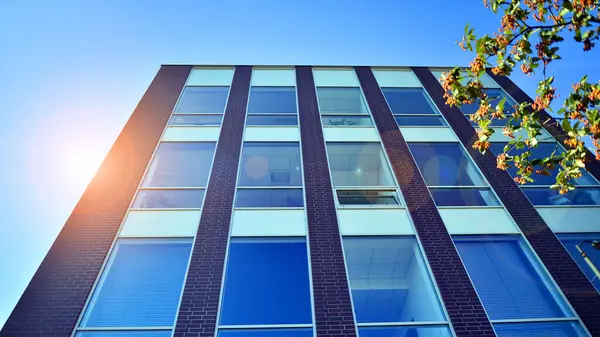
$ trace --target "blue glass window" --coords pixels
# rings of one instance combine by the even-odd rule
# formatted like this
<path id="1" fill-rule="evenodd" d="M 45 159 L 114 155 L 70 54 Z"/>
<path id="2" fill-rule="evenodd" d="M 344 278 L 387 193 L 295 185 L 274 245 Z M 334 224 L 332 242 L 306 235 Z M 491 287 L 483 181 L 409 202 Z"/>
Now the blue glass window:
<path id="1" fill-rule="evenodd" d="M 235 207 L 303 207 L 304 205 L 303 193 L 302 189 L 283 189 L 279 188 L 275 189 L 254 189 L 256 188 L 248 189 L 244 188 L 237 190 L 236 201 Z"/>
<path id="2" fill-rule="evenodd" d="M 261 113 L 266 113 L 283 114 L 281 113 L 294 114 L 297 112 L 296 95 L 294 87 L 251 87 L 250 92 L 250 96 L 248 106 L 248 114 Z"/>
<path id="3" fill-rule="evenodd" d="M 298 121 L 297 120 L 297 115 L 292 115 L 247 115 L 246 125 L 253 126 L 263 126 L 261 125 L 270 126 L 290 126 L 297 125 Z"/>
<path id="4" fill-rule="evenodd" d="M 173 115 L 168 125 L 189 125 L 202 126 L 221 125 L 222 121 L 223 115 Z"/>
<path id="5" fill-rule="evenodd" d="M 269 143 L 263 142 L 244 142 L 242 152 L 242 160 L 240 168 L 239 186 L 302 186 L 302 174 L 301 169 L 299 144 L 295 142 Z"/>
<path id="6" fill-rule="evenodd" d="M 409 147 L 414 158 L 428 186 L 487 186 L 476 167 L 461 147 L 459 143 L 453 143 L 436 142 L 434 143 L 409 143 Z"/>
<path id="7" fill-rule="evenodd" d="M 162 142 L 159 146 L 142 185 L 144 187 L 206 187 L 215 149 L 215 142 Z"/>
<path id="8" fill-rule="evenodd" d="M 348 115 L 365 114 L 369 114 L 368 110 L 362 95 L 360 88 L 350 87 L 318 87 L 317 92 L 319 108 L 322 115 L 329 114 L 344 114 Z"/>
<path id="9" fill-rule="evenodd" d="M 392 322 L 431 321 L 444 321 L 445 318 L 423 258 L 415 238 L 411 237 L 344 237 L 343 242 L 352 296 L 357 323 Z"/>
<path id="10" fill-rule="evenodd" d="M 403 116 L 395 116 L 395 120 L 400 127 L 417 126 L 448 126 L 444 120 L 441 116 L 409 116 L 405 115 Z"/>
<path id="11" fill-rule="evenodd" d="M 432 196 L 437 206 L 500 206 L 499 202 L 489 188 L 430 188 Z"/>
<path id="12" fill-rule="evenodd" d="M 95 290 L 81 323 L 82 327 L 132 327 L 173 326 L 190 254 L 192 239 L 119 239 L 112 253 L 106 268 Z"/>
<path id="13" fill-rule="evenodd" d="M 578 187 L 577 189 L 569 191 L 565 194 L 560 194 L 558 190 L 552 189 L 548 187 L 531 187 L 525 186 L 521 189 L 529 199 L 533 205 L 547 205 L 551 206 L 562 205 L 600 205 L 600 188 L 594 188 Z"/>
<path id="14" fill-rule="evenodd" d="M 157 331 L 136 331 L 128 330 L 126 331 L 81 331 L 76 333 L 75 337 L 171 337 L 172 332 L 171 330 Z"/>
<path id="15" fill-rule="evenodd" d="M 132 208 L 201 208 L 202 206 L 204 195 L 204 190 L 183 189 L 179 190 L 153 190 L 140 190 L 135 199 Z"/>
<path id="16" fill-rule="evenodd" d="M 188 114 L 197 113 L 220 114 L 224 113 L 228 95 L 229 87 L 191 86 L 184 87 L 183 93 L 175 110 L 175 113 Z"/>
<path id="17" fill-rule="evenodd" d="M 355 143 L 353 142 L 329 142 L 326 144 L 329 162 L 334 187 L 368 186 L 394 186 L 395 184 L 388 164 L 380 144 L 376 142 Z"/>
<path id="18" fill-rule="evenodd" d="M 547 318 L 572 316 L 558 295 L 547 280 L 547 276 L 538 272 L 539 263 L 533 261 L 533 257 L 521 238 L 517 236 L 454 236 L 454 240 L 460 256 L 491 320 L 508 319 L 518 319 Z"/>
<path id="19" fill-rule="evenodd" d="M 433 104 L 427 96 L 422 88 L 382 88 L 382 91 L 393 114 L 437 114 L 437 110 L 434 108 Z"/>
<path id="20" fill-rule="evenodd" d="M 399 326 L 397 327 L 363 327 L 359 328 L 359 337 L 430 337 L 452 337 L 452 334 L 447 326 Z"/>
<path id="21" fill-rule="evenodd" d="M 593 248 L 589 242 L 582 243 L 582 241 L 591 241 L 600 240 L 600 234 L 560 234 L 558 237 L 572 257 L 599 292 L 600 290 L 600 279 L 595 275 L 593 271 L 583 258 L 575 246 L 581 244 L 580 246 L 597 268 L 600 268 L 600 250 Z"/>
<path id="22" fill-rule="evenodd" d="M 339 204 L 342 205 L 390 205 L 398 205 L 400 204 L 395 191 L 385 191 L 363 190 L 337 190 L 336 192 Z"/>
<path id="23" fill-rule="evenodd" d="M 245 329 L 237 329 L 233 330 L 220 330 L 217 337 L 283 337 L 313 337 L 313 331 L 310 329 Z"/>
<path id="24" fill-rule="evenodd" d="M 374 126 L 370 116 L 345 116 L 331 115 L 329 116 L 322 116 L 322 122 L 323 126 Z"/>
<path id="25" fill-rule="evenodd" d="M 513 113 L 516 102 L 505 93 L 502 89 L 492 88 L 483 89 L 487 94 L 490 99 L 490 103 L 493 110 L 497 105 L 501 99 L 506 98 L 504 106 L 505 113 L 507 117 Z M 460 110 L 466 115 L 470 115 L 476 113 L 479 107 L 479 103 L 477 102 L 472 104 L 466 104 L 460 107 Z M 500 127 L 506 125 L 506 120 L 493 119 L 490 126 L 496 126 Z M 470 122 L 474 125 L 477 123 Z"/>
<path id="26" fill-rule="evenodd" d="M 498 337 L 513 337 L 517 336 L 522 337 L 584 337 L 588 336 L 578 322 L 544 322 L 542 323 L 512 323 L 494 324 L 494 328 Z"/>
<path id="27" fill-rule="evenodd" d="M 307 250 L 305 240 L 297 238 L 281 239 L 245 239 L 231 238 L 222 302 L 221 317 L 220 325 L 294 324 L 311 324 L 312 320 Z"/>

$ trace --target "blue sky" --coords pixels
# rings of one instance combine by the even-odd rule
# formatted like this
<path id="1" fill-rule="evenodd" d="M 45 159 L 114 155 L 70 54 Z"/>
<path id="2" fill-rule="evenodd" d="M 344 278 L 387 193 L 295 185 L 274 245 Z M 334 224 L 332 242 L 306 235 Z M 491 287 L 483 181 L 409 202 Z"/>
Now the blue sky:
<path id="1" fill-rule="evenodd" d="M 0 167 L 0 284 L 0 327 L 3 324 L 102 160 L 161 64 L 287 64 L 349 65 L 466 65 L 471 56 L 461 51 L 454 43 L 461 38 L 465 23 L 469 23 L 481 32 L 493 32 L 498 26 L 498 19 L 477 0 L 445 1 L 404 1 L 392 0 L 370 1 L 305 0 L 301 1 L 230 1 L 68 0 L 46 1 L 2 0 L 0 4 L 0 110 L 3 121 L 0 125 L 0 154 L 4 161 Z M 600 78 L 599 50 L 584 54 L 569 43 L 562 62 L 550 70 L 565 79 L 558 83 L 559 94 L 570 88 L 570 81 L 587 72 L 595 82 Z M 535 93 L 535 79 L 515 75 L 514 80 L 531 95 Z"/>

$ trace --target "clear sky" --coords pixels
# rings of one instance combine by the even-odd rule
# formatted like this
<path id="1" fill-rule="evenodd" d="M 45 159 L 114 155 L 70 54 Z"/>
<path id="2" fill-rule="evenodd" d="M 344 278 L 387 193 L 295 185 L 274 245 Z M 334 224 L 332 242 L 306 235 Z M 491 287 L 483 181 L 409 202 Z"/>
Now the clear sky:
<path id="1" fill-rule="evenodd" d="M 146 0 L 69 0 L 47 1 L 1 0 L 0 5 L 0 154 L 0 261 L 0 326 L 2 326 L 93 175 L 161 64 L 251 64 L 384 65 L 466 65 L 471 57 L 456 46 L 455 41 L 460 40 L 465 23 L 469 23 L 481 32 L 493 32 L 498 26 L 498 19 L 477 0 L 433 1 L 366 0 L 362 1 L 322 0 L 189 1 L 183 0 L 156 1 Z M 595 82 L 600 78 L 600 53 L 598 49 L 585 54 L 569 45 L 564 61 L 552 69 L 556 75 L 566 77 L 559 85 L 559 93 L 569 89 L 571 80 L 587 72 Z M 514 80 L 531 95 L 535 92 L 534 79 L 516 75 Z"/>

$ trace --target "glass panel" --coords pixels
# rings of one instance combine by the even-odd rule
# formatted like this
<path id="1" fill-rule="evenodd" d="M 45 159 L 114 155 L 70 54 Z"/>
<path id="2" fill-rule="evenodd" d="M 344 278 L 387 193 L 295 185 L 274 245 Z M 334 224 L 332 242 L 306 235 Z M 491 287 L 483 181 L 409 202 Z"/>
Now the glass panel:
<path id="1" fill-rule="evenodd" d="M 218 334 L 219 337 L 263 337 L 261 336 L 270 337 L 313 337 L 313 331 L 310 329 L 248 329 L 244 330 L 240 329 L 234 330 L 220 330 Z"/>
<path id="2" fill-rule="evenodd" d="M 388 191 L 357 190 L 342 190 L 344 191 L 336 190 L 338 201 L 341 205 L 399 205 L 399 202 L 396 196 L 396 192 Z"/>
<path id="3" fill-rule="evenodd" d="M 134 331 L 128 330 L 126 331 L 81 331 L 76 333 L 75 337 L 171 337 L 172 332 L 171 330 L 159 331 Z"/>
<path id="4" fill-rule="evenodd" d="M 112 253 L 106 269 L 103 273 L 81 323 L 85 327 L 135 327 L 158 326 L 172 326 L 175 319 L 191 248 L 191 239 L 119 239 Z"/>
<path id="5" fill-rule="evenodd" d="M 156 152 L 146 176 L 142 185 L 144 187 L 205 187 L 207 183 L 209 175 L 216 143 L 212 142 L 162 142 Z"/>
<path id="6" fill-rule="evenodd" d="M 564 150 L 557 143 L 551 142 L 543 142 L 538 144 L 538 147 L 532 150 L 531 158 L 540 157 L 538 158 L 548 157 L 556 150 L 555 156 L 561 154 Z M 534 175 L 535 182 L 528 184 L 535 185 L 555 185 L 556 177 L 559 171 L 559 167 L 557 167 L 550 171 L 550 176 Z M 598 185 L 598 182 L 586 171 L 582 169 L 582 177 L 575 179 L 574 183 L 578 185 Z M 492 152 L 498 154 L 503 152 L 504 147 L 508 143 L 496 142 L 492 142 L 490 149 Z M 525 150 L 516 148 L 510 151 L 510 155 L 521 155 Z M 508 169 L 507 171 L 512 177 L 516 176 L 517 169 L 513 167 Z"/>
<path id="7" fill-rule="evenodd" d="M 238 189 L 237 192 L 235 207 L 304 207 L 304 202 L 302 189 Z"/>
<path id="8" fill-rule="evenodd" d="M 538 272 L 541 268 L 519 236 L 455 236 L 454 241 L 459 253 L 478 294 L 488 314 L 492 320 L 507 319 L 521 319 L 544 318 L 572 316 L 559 296 L 547 280 L 547 276 Z M 557 300 L 561 301 L 560 305 Z"/>
<path id="9" fill-rule="evenodd" d="M 580 246 L 587 255 L 596 268 L 600 268 L 600 250 L 594 248 L 589 242 L 581 243 L 585 240 L 590 241 L 600 240 L 600 234 L 561 234 L 557 235 L 569 253 L 598 291 L 600 291 L 600 278 L 596 277 L 596 276 L 591 268 L 585 261 L 577 249 L 576 245 L 581 244 Z"/>
<path id="10" fill-rule="evenodd" d="M 302 179 L 299 144 L 295 142 L 282 143 L 244 142 L 242 152 L 242 161 L 240 167 L 240 174 L 238 186 L 302 186 Z"/>
<path id="11" fill-rule="evenodd" d="M 250 97 L 248 105 L 248 114 L 257 113 L 289 113 L 293 114 L 297 113 L 296 104 L 296 95 L 294 87 L 251 87 L 250 92 Z"/>
<path id="12" fill-rule="evenodd" d="M 578 322 L 544 322 L 542 323 L 522 323 L 494 324 L 494 328 L 498 337 L 516 337 L 514 336 L 523 337 L 583 337 L 588 336 Z"/>
<path id="13" fill-rule="evenodd" d="M 254 126 L 267 125 L 297 125 L 298 123 L 297 119 L 297 115 L 292 115 L 247 115 L 246 125 Z"/>
<path id="14" fill-rule="evenodd" d="M 500 206 L 499 202 L 489 188 L 430 188 L 431 193 L 437 206 Z"/>
<path id="15" fill-rule="evenodd" d="M 405 126 L 447 126 L 447 125 L 441 116 L 395 116 L 396 121 L 398 125 L 402 127 Z"/>
<path id="16" fill-rule="evenodd" d="M 399 326 L 397 327 L 362 327 L 358 329 L 359 333 L 359 337 L 453 337 L 448 327 L 444 326 Z"/>
<path id="17" fill-rule="evenodd" d="M 552 189 L 548 187 L 536 187 L 538 188 L 523 187 L 522 190 L 529 199 L 534 205 L 600 205 L 600 188 L 590 188 L 578 187 L 577 189 L 569 191 L 565 194 L 560 194 L 558 190 Z"/>
<path id="18" fill-rule="evenodd" d="M 373 122 L 369 116 L 322 116 L 322 122 L 323 126 L 372 126 Z"/>
<path id="19" fill-rule="evenodd" d="M 306 243 L 304 239 L 243 239 L 231 238 L 229 250 L 229 256 L 223 293 L 220 325 L 290 324 L 312 324 L 312 319 Z"/>
<path id="20" fill-rule="evenodd" d="M 501 99 L 506 98 L 504 106 L 505 110 L 505 114 L 509 115 L 515 110 L 511 107 L 514 107 L 517 103 L 505 93 L 502 89 L 492 88 L 488 88 L 484 90 L 490 98 L 490 104 L 494 110 L 497 105 Z M 460 108 L 463 113 L 468 115 L 476 113 L 479 107 L 479 102 L 471 104 L 466 104 L 460 107 Z"/>
<path id="21" fill-rule="evenodd" d="M 135 199 L 132 208 L 201 208 L 203 201 L 205 190 L 140 190 Z"/>
<path id="22" fill-rule="evenodd" d="M 345 237 L 343 241 L 353 302 L 358 323 L 379 322 L 444 321 L 445 319 L 426 266 L 415 239 L 411 237 L 359 237 Z"/>
<path id="23" fill-rule="evenodd" d="M 222 124 L 223 115 L 173 115 L 170 121 L 169 120 L 169 125 L 218 125 Z"/>
<path id="24" fill-rule="evenodd" d="M 435 109 L 433 104 L 426 95 L 424 89 L 420 88 L 382 88 L 382 91 L 393 114 L 437 114 L 437 110 Z"/>
<path id="25" fill-rule="evenodd" d="M 488 185 L 484 181 L 476 167 L 458 143 L 440 143 L 409 143 L 409 147 L 414 158 L 428 186 L 465 186 Z"/>
<path id="26" fill-rule="evenodd" d="M 174 113 L 205 113 L 220 114 L 224 113 L 228 95 L 229 87 L 225 86 L 220 87 L 200 86 L 195 87 L 193 86 L 186 86 L 184 90 L 177 107 Z"/>
<path id="27" fill-rule="evenodd" d="M 334 87 L 318 87 L 317 92 L 320 111 L 322 115 L 329 114 L 367 114 L 369 113 L 361 93 L 360 88 L 356 88 L 350 87 L 346 88 Z"/>
<path id="28" fill-rule="evenodd" d="M 334 186 L 338 187 L 343 186 L 394 186 L 395 183 L 392 177 L 390 169 L 380 144 L 378 142 L 368 143 L 356 143 L 345 142 L 341 143 L 326 143 L 329 161 Z"/>

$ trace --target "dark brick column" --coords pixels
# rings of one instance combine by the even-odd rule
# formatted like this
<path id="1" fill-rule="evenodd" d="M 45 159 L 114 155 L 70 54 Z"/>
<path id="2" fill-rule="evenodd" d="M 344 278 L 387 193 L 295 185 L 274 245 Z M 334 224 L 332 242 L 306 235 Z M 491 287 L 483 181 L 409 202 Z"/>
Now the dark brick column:
<path id="1" fill-rule="evenodd" d="M 444 303 L 457 336 L 495 336 L 495 333 L 463 265 L 457 251 L 415 162 L 372 72 L 369 67 L 355 67 L 356 72 L 374 120 L 381 136 L 382 142 L 390 161 L 418 235 L 422 243 L 425 255 L 430 265 Z"/>
<path id="2" fill-rule="evenodd" d="M 314 304 L 316 332 L 318 337 L 336 337 L 340 336 L 353 337 L 357 336 L 353 315 L 352 306 L 338 224 L 335 205 L 319 111 L 311 67 L 303 66 L 296 68 L 296 72 L 303 162 L 307 213 L 314 297 Z"/>
<path id="3" fill-rule="evenodd" d="M 237 66 L 235 72 L 222 125 L 219 139 L 207 189 L 199 227 L 194 246 L 175 329 L 174 337 L 213 337 L 216 329 L 218 306 L 222 280 L 237 177 L 239 155 L 241 150 L 242 140 L 252 67 L 248 66 Z"/>
<path id="4" fill-rule="evenodd" d="M 83 307 L 138 185 L 191 69 L 191 66 L 162 66 L 109 152 L 99 170 L 82 196 L 0 333 L 1 337 L 67 337 L 71 335 Z"/>
<path id="5" fill-rule="evenodd" d="M 519 103 L 527 102 L 528 103 L 533 103 L 533 100 L 523 91 L 511 81 L 508 77 L 495 75 L 491 71 L 491 69 L 486 69 L 487 72 L 502 88 L 506 92 Z M 560 140 L 561 145 L 566 146 L 562 141 L 568 137 L 559 124 L 557 124 L 555 120 L 547 111 L 543 110 L 536 114 L 544 121 L 551 121 L 543 124 L 543 126 L 554 138 Z M 587 170 L 598 179 L 600 179 L 600 161 L 596 160 L 594 155 L 588 151 L 588 162 L 586 165 Z"/>
<path id="6" fill-rule="evenodd" d="M 520 228 L 538 255 L 569 300 L 593 336 L 600 336 L 600 296 L 554 234 L 541 217 L 525 195 L 507 172 L 496 168 L 495 156 L 488 151 L 484 156 L 472 147 L 477 138 L 475 131 L 470 122 L 458 108 L 446 106 L 443 96 L 444 90 L 433 74 L 426 68 L 417 67 L 413 70 L 444 116 L 485 176 L 516 223 Z"/>

